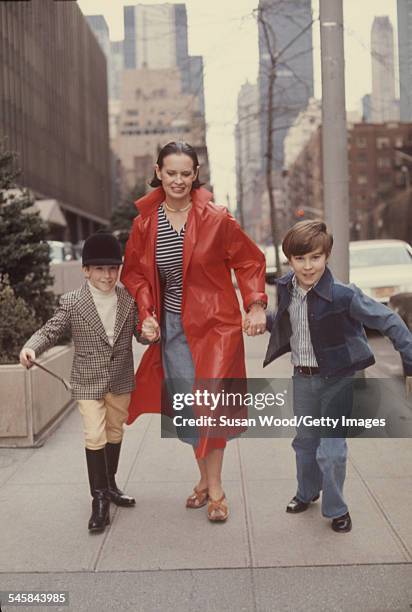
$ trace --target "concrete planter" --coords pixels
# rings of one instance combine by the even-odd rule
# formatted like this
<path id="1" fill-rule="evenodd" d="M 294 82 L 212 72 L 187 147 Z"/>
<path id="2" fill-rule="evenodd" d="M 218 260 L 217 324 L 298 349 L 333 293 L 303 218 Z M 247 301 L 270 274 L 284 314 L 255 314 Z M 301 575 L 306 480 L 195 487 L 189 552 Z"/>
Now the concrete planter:
<path id="1" fill-rule="evenodd" d="M 46 438 L 58 425 L 73 405 L 70 394 L 59 381 L 35 366 L 26 371 L 20 364 L 15 365 L 0 365 L 0 384 L 2 405 L 0 412 L 0 447 L 26 447 L 41 446 Z M 74 349 L 70 346 L 58 346 L 47 351 L 41 358 L 43 364 L 61 377 L 69 378 Z"/>

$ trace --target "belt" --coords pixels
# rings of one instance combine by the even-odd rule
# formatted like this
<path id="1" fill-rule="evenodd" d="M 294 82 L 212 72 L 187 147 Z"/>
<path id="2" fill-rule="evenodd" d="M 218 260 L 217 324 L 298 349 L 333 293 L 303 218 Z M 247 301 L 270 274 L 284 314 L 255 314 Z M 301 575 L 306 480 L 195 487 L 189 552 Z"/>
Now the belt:
<path id="1" fill-rule="evenodd" d="M 304 366 L 296 366 L 297 371 L 301 374 L 307 376 L 318 375 L 320 372 L 320 368 L 318 367 Z"/>

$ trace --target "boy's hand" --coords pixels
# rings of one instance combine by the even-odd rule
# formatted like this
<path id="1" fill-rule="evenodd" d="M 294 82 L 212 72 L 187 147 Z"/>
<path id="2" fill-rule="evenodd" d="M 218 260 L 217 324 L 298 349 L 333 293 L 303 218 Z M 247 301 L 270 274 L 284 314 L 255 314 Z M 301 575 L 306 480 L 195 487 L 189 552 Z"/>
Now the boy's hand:
<path id="1" fill-rule="evenodd" d="M 152 316 L 148 316 L 144 320 L 142 324 L 142 337 L 151 342 L 155 342 L 159 339 L 160 335 L 160 327 L 156 319 Z"/>
<path id="2" fill-rule="evenodd" d="M 28 369 L 32 367 L 33 363 L 31 362 L 36 359 L 35 351 L 29 348 L 23 348 L 20 353 L 19 357 L 21 365 L 22 365 Z"/>
<path id="3" fill-rule="evenodd" d="M 406 392 L 406 396 L 408 399 L 411 395 L 412 397 L 412 376 L 406 376 L 405 381 Z"/>
<path id="4" fill-rule="evenodd" d="M 254 336 L 262 334 L 266 331 L 266 316 L 265 311 L 262 306 L 257 304 L 253 304 L 249 311 L 246 315 L 242 325 L 244 332 L 249 336 Z"/>

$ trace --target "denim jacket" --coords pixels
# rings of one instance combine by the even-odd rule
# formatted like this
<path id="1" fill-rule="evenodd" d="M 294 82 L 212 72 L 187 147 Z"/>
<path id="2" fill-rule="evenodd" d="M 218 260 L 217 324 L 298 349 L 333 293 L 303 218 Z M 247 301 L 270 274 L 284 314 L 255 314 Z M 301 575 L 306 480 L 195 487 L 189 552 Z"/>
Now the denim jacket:
<path id="1" fill-rule="evenodd" d="M 361 370 L 375 363 L 375 359 L 367 340 L 363 326 L 377 330 L 389 338 L 401 356 L 406 376 L 412 375 L 412 334 L 399 316 L 389 308 L 367 296 L 354 284 L 346 285 L 335 280 L 327 267 L 320 280 L 307 294 L 308 321 L 311 339 L 321 376 L 344 376 L 352 374 L 357 370 Z M 280 356 L 290 351 L 290 338 L 292 333 L 288 310 L 291 298 L 292 271 L 277 280 L 278 312 L 267 312 L 267 327 L 271 334 L 263 366 L 266 366 Z"/>

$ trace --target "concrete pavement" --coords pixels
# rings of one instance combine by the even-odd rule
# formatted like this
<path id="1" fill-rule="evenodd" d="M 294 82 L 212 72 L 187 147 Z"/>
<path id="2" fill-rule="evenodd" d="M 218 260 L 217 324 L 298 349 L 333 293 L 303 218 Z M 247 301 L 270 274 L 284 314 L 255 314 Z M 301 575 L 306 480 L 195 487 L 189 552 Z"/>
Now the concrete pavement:
<path id="1" fill-rule="evenodd" d="M 232 514 L 226 524 L 209 524 L 204 509 L 188 510 L 183 505 L 197 478 L 192 450 L 177 440 L 160 439 L 160 417 L 146 414 L 126 430 L 118 483 L 138 500 L 134 509 L 112 507 L 112 524 L 103 535 L 88 535 L 87 526 L 90 508 L 80 417 L 75 409 L 41 449 L 0 449 L 0 590 L 69 590 L 70 604 L 60 610 L 132 610 L 147 612 L 162 610 L 236 611 L 309 610 L 406 610 L 412 608 L 412 445 L 410 439 L 351 439 L 346 494 L 355 526 L 350 534 L 335 534 L 315 503 L 307 512 L 296 516 L 285 514 L 285 505 L 296 489 L 294 458 L 289 439 L 242 439 L 229 442 L 225 456 L 224 483 Z M 267 337 L 247 340 L 248 376 L 261 377 L 261 361 Z M 292 373 L 288 355 L 264 374 L 271 377 L 286 377 Z M 2 603 L 1 610 L 15 609 Z"/>

